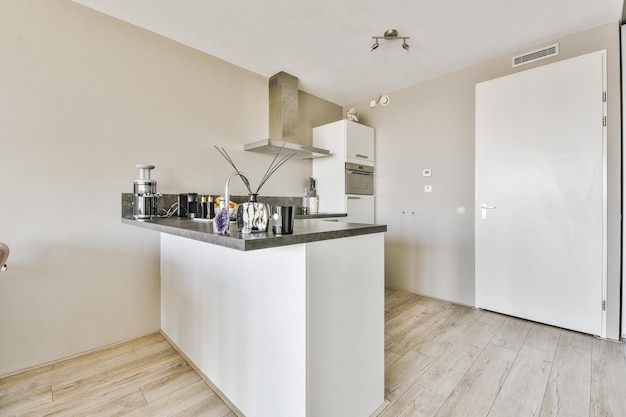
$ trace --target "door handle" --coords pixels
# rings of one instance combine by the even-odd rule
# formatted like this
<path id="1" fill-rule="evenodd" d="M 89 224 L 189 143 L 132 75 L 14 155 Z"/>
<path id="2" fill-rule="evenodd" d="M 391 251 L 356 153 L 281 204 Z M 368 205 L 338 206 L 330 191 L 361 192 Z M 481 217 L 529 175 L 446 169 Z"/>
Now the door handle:
<path id="1" fill-rule="evenodd" d="M 482 204 L 481 207 L 481 218 L 482 220 L 486 220 L 487 218 L 487 210 L 492 209 L 496 209 L 496 206 L 489 206 L 486 204 Z"/>

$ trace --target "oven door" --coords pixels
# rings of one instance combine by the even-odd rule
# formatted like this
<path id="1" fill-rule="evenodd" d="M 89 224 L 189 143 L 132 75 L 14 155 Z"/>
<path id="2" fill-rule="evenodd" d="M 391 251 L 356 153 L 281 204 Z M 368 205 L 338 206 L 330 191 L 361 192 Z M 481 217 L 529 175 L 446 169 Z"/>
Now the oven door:
<path id="1" fill-rule="evenodd" d="M 345 178 L 345 194 L 370 195 L 374 195 L 374 168 L 370 166 L 366 166 L 352 163 L 346 163 Z"/>

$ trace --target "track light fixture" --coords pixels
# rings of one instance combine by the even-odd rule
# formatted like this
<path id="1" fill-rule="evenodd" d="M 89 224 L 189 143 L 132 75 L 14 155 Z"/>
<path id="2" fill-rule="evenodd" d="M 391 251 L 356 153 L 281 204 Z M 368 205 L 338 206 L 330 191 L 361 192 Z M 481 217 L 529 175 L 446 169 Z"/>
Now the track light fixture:
<path id="1" fill-rule="evenodd" d="M 397 30 L 393 29 L 385 31 L 383 36 L 373 36 L 372 38 L 375 42 L 370 48 L 370 52 L 378 48 L 380 39 L 391 40 L 403 40 L 402 48 L 408 51 L 410 47 L 406 41 L 409 37 L 399 37 Z"/>
<path id="2" fill-rule="evenodd" d="M 379 104 L 382 106 L 386 106 L 389 104 L 390 100 L 390 99 L 388 95 L 381 95 L 375 100 L 371 100 L 370 103 L 370 107 L 377 107 L 375 106 Z"/>

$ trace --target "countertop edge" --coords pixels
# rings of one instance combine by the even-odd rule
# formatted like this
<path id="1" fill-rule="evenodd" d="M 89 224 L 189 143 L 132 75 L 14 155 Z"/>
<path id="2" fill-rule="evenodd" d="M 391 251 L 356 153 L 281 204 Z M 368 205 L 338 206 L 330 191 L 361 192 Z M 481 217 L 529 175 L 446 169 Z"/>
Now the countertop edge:
<path id="1" fill-rule="evenodd" d="M 238 236 L 214 234 L 208 230 L 197 230 L 151 221 L 140 221 L 130 218 L 121 217 L 121 222 L 130 225 L 146 229 L 170 234 L 242 251 L 265 249 L 283 246 L 328 240 L 375 233 L 382 233 L 387 231 L 387 225 L 369 224 L 345 223 L 345 228 L 337 230 L 323 230 L 289 235 L 275 236 L 269 233 L 264 236 L 257 235 L 250 239 L 242 238 L 240 233 L 234 232 Z M 212 228 L 212 223 L 189 223 L 196 228 Z M 312 220 L 303 219 L 295 221 L 316 222 L 321 220 Z"/>

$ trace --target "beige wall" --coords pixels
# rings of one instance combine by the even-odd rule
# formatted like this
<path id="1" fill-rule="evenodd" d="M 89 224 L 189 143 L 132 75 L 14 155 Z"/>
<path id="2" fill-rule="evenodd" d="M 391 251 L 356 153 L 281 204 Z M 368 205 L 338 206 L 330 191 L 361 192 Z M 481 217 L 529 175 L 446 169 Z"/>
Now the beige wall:
<path id="1" fill-rule="evenodd" d="M 231 169 L 211 146 L 224 146 L 256 186 L 272 157 L 242 151 L 242 144 L 267 137 L 268 92 L 267 79 L 66 0 L 5 0 L 0 3 L 0 81 L 0 240 L 10 245 L 9 271 L 0 273 L 0 375 L 160 330 L 159 234 L 120 224 L 120 193 L 131 192 L 138 162 L 154 164 L 159 193 L 192 192 L 219 194 Z M 311 161 L 289 161 L 264 185 L 261 195 L 300 195 L 311 169 Z M 304 93 L 309 120 L 320 125 L 341 117 L 342 108 Z M 233 194 L 244 194 L 244 187 L 237 181 L 233 181 Z"/>
<path id="2" fill-rule="evenodd" d="M 387 107 L 370 108 L 368 101 L 353 104 L 344 108 L 356 107 L 363 123 L 376 128 L 376 158 L 377 222 L 389 224 L 386 239 L 386 282 L 388 286 L 470 305 L 474 305 L 474 110 L 474 84 L 520 71 L 602 49 L 608 50 L 608 275 L 609 282 L 608 315 L 608 335 L 617 339 L 619 322 L 620 208 L 620 132 L 619 25 L 615 22 L 558 39 L 561 55 L 515 69 L 511 69 L 511 56 L 554 43 L 550 40 L 541 45 L 531 45 L 523 51 L 512 51 L 511 55 L 470 67 L 406 89 L 388 93 L 392 99 Z M 422 169 L 432 169 L 433 175 L 429 179 L 422 177 Z M 433 185 L 433 193 L 425 194 L 422 187 L 427 184 Z M 457 214 L 457 207 L 465 207 L 465 214 Z"/>

